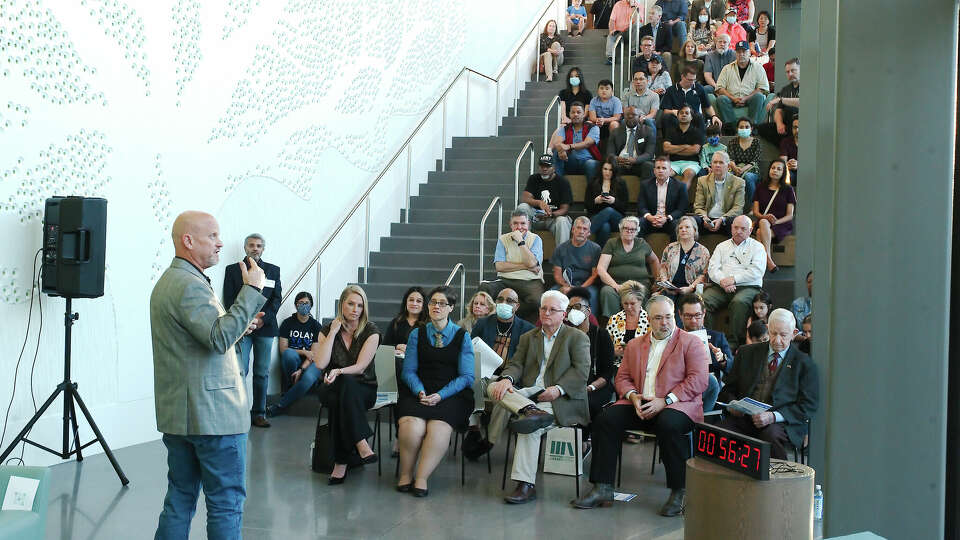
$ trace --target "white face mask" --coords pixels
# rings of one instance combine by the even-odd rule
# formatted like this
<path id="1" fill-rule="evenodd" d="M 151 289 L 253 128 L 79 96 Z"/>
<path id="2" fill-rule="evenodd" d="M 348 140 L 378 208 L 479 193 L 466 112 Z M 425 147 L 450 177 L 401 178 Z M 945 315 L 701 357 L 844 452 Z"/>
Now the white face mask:
<path id="1" fill-rule="evenodd" d="M 736 17 L 730 16 L 731 17 L 726 17 L 726 22 L 732 25 L 736 23 L 737 21 Z"/>
<path id="2" fill-rule="evenodd" d="M 702 23 L 707 23 L 709 19 L 710 18 L 706 15 L 700 15 L 698 18 L 699 22 Z"/>
<path id="3" fill-rule="evenodd" d="M 495 306 L 496 313 L 499 318 L 503 320 L 509 320 L 513 315 L 513 306 L 509 304 L 504 303 L 500 303 Z"/>
<path id="4" fill-rule="evenodd" d="M 586 318 L 586 314 L 584 312 L 577 309 L 571 309 L 567 315 L 567 320 L 576 327 L 583 323 Z"/>

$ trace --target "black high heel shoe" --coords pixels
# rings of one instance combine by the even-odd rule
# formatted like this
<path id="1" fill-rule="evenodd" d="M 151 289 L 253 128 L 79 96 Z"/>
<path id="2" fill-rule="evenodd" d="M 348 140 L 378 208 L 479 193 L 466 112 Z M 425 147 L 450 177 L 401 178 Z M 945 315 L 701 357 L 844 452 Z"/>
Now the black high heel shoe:
<path id="1" fill-rule="evenodd" d="M 414 487 L 411 487 L 411 492 L 414 497 L 422 498 L 428 496 L 428 489 L 422 489 Z"/>
<path id="2" fill-rule="evenodd" d="M 408 484 L 397 485 L 396 488 L 397 491 L 402 493 L 406 493 L 410 492 L 412 487 L 412 483 L 408 483 Z"/>

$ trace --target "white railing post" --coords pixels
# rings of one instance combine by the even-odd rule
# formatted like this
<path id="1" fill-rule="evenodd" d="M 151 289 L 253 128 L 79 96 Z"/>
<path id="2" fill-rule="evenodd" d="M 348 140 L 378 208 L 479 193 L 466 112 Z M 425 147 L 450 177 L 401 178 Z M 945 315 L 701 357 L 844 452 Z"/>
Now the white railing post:
<path id="1" fill-rule="evenodd" d="M 480 267 L 479 265 L 478 283 L 483 283 L 483 277 L 485 258 L 484 249 L 485 223 L 493 208 L 497 205 L 498 211 L 498 215 L 497 228 L 498 232 L 497 236 L 498 240 L 502 232 L 502 221 L 503 205 L 501 197 L 494 197 L 482 217 L 480 223 L 480 236 L 479 257 Z"/>
<path id="2" fill-rule="evenodd" d="M 446 116 L 446 94 L 443 98 L 441 115 L 442 113 L 442 128 L 441 151 L 441 171 L 446 171 L 445 156 L 445 149 L 447 129 Z"/>
<path id="3" fill-rule="evenodd" d="M 471 73 L 467 72 L 466 80 L 465 117 L 465 137 L 469 137 L 470 123 L 470 74 Z"/>
<path id="4" fill-rule="evenodd" d="M 410 203 L 411 182 L 412 170 L 412 145 L 408 144 L 406 146 L 406 175 L 404 215 L 404 223 L 409 223 Z"/>
<path id="5" fill-rule="evenodd" d="M 463 319 L 464 315 L 464 305 L 466 301 L 464 297 L 465 293 L 465 267 L 462 263 L 458 262 L 453 268 L 444 283 L 445 286 L 448 286 L 459 269 L 461 273 L 460 296 L 460 319 Z"/>
<path id="6" fill-rule="evenodd" d="M 533 174 L 535 157 L 534 155 L 533 142 L 528 139 L 516 158 L 515 167 L 515 181 L 513 193 L 514 203 L 514 208 L 518 207 L 519 177 L 519 168 L 521 160 L 529 147 L 531 156 L 530 170 L 530 174 Z"/>
<path id="7" fill-rule="evenodd" d="M 364 283 L 368 283 L 370 260 L 370 207 L 371 205 L 369 195 L 365 200 L 365 216 L 364 239 Z"/>
<path id="8" fill-rule="evenodd" d="M 549 145 L 550 136 L 549 129 L 549 114 L 552 107 L 556 104 L 558 107 L 558 115 L 559 113 L 559 95 L 556 95 L 548 105 L 545 110 L 544 117 L 544 129 L 543 131 L 544 135 L 543 152 L 546 153 Z M 559 123 L 559 116 L 558 121 Z"/>

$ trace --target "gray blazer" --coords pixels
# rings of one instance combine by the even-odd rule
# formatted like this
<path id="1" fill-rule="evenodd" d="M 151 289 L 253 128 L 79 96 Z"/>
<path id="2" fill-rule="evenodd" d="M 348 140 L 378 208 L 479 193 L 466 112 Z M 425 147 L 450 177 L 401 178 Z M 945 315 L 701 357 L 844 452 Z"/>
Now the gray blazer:
<path id="1" fill-rule="evenodd" d="M 578 329 L 562 324 L 546 364 L 544 376 L 545 387 L 556 385 L 563 389 L 564 395 L 552 402 L 553 411 L 559 425 L 570 426 L 575 424 L 588 425 L 590 421 L 586 387 L 591 365 L 589 337 Z M 543 338 L 540 328 L 534 328 L 521 336 L 515 354 L 509 358 L 502 372 L 502 377 L 509 377 L 518 388 L 526 388 L 534 386 L 539 373 L 541 359 L 543 358 Z"/>
<path id="2" fill-rule="evenodd" d="M 185 259 L 174 258 L 169 268 L 162 274 L 151 294 L 150 307 L 157 428 L 161 433 L 177 435 L 227 435 L 245 433 L 250 429 L 249 403 L 244 382 L 239 370 L 235 345 L 266 300 L 255 288 L 247 286 L 242 287 L 235 302 L 228 311 L 224 309 L 203 273 Z"/>

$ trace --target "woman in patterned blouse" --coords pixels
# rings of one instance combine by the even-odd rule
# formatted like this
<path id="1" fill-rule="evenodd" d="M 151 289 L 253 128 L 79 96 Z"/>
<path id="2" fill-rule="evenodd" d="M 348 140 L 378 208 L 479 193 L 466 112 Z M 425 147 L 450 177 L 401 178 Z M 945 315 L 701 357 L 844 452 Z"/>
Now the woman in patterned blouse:
<path id="1" fill-rule="evenodd" d="M 698 229 L 694 218 L 690 216 L 684 216 L 679 219 L 677 226 L 677 241 L 666 246 L 661 259 L 661 273 L 658 281 L 671 283 L 676 289 L 664 288 L 659 292 L 673 296 L 680 296 L 694 291 L 697 285 L 707 281 L 707 270 L 710 256 L 709 249 L 697 242 L 698 236 Z"/>
<path id="2" fill-rule="evenodd" d="M 609 319 L 606 328 L 614 345 L 615 358 L 614 362 L 615 366 L 619 366 L 622 358 L 625 345 L 632 339 L 643 335 L 650 329 L 646 313 L 642 306 L 642 300 L 645 296 L 645 288 L 638 281 L 625 281 L 620 287 L 619 291 L 623 310 L 617 313 Z"/>

